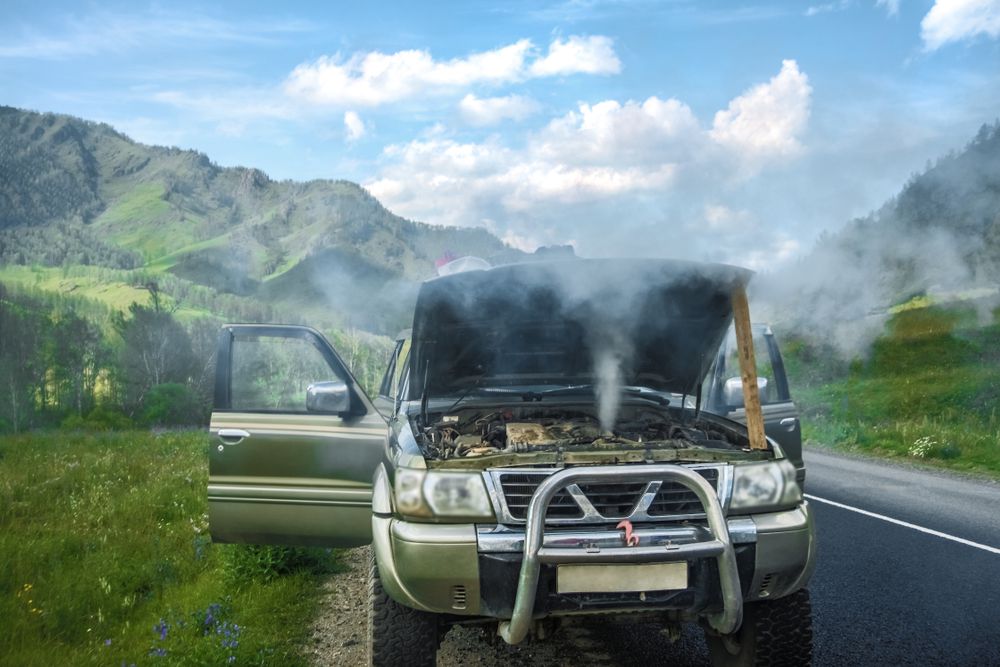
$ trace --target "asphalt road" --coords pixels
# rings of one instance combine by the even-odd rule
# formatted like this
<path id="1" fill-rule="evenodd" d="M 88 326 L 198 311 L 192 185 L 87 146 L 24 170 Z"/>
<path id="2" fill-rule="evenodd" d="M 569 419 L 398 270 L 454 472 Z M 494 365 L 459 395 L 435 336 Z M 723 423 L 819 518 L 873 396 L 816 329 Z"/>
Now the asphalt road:
<path id="1" fill-rule="evenodd" d="M 807 477 L 806 490 L 816 514 L 819 548 L 817 569 L 810 586 L 814 612 L 814 664 L 819 666 L 908 665 L 1000 665 L 1000 485 L 893 463 L 845 456 L 814 449 L 806 451 Z M 449 635 L 441 652 L 457 659 L 444 664 L 671 665 L 678 667 L 708 664 L 707 652 L 699 629 L 687 629 L 678 643 L 671 643 L 656 627 L 623 618 L 575 627 L 562 638 L 530 647 L 517 647 L 493 663 L 491 650 L 475 650 L 467 637 Z"/>
<path id="2" fill-rule="evenodd" d="M 810 588 L 813 596 L 816 665 L 1000 665 L 1000 485 L 902 466 L 811 450 L 806 452 L 807 478 L 806 489 L 816 513 L 819 544 L 818 566 Z M 823 502 L 836 502 L 944 534 L 933 534 Z"/>

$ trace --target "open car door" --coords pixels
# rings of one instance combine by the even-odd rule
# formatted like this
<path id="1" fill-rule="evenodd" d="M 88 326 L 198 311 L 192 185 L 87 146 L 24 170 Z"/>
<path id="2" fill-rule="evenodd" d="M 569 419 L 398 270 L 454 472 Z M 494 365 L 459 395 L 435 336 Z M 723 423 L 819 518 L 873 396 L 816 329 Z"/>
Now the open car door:
<path id="1" fill-rule="evenodd" d="M 210 446 L 208 495 L 210 530 L 214 541 L 225 542 L 349 547 L 365 544 L 371 541 L 371 486 L 374 470 L 385 454 L 387 425 L 326 339 L 309 327 L 274 325 L 226 325 L 220 332 Z"/>

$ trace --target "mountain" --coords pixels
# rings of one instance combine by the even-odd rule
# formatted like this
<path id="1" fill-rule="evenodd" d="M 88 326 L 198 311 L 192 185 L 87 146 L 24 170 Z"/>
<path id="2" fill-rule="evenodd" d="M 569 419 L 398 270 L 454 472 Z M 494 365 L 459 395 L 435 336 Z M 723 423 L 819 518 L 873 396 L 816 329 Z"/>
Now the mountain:
<path id="1" fill-rule="evenodd" d="M 359 185 L 344 180 L 274 181 L 257 168 L 221 168 L 200 152 L 139 144 L 109 126 L 67 116 L 0 107 L 0 266 L 83 267 L 118 269 L 118 279 L 156 280 L 167 291 L 191 293 L 192 285 L 298 312 L 339 313 L 340 323 L 393 334 L 417 282 L 434 274 L 434 261 L 447 253 L 476 255 L 495 261 L 512 261 L 524 256 L 482 229 L 441 227 L 409 221 L 391 213 Z"/>
<path id="2" fill-rule="evenodd" d="M 939 302 L 973 297 L 985 312 L 996 305 L 1000 278 L 1000 122 L 983 126 L 967 146 L 940 158 L 906 183 L 899 194 L 865 217 L 854 220 L 835 233 L 823 234 L 812 250 L 788 268 L 760 277 L 756 294 L 768 307 L 768 317 L 821 338 L 832 339 L 844 350 L 854 354 L 879 331 L 889 310 L 916 297 Z"/>

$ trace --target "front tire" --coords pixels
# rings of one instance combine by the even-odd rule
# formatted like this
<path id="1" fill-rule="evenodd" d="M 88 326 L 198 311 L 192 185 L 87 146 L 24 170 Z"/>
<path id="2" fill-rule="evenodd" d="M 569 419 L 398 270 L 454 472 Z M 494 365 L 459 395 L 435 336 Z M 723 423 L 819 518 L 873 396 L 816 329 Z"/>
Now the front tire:
<path id="1" fill-rule="evenodd" d="M 370 562 L 369 585 L 368 643 L 369 663 L 372 667 L 433 667 L 436 663 L 436 656 L 438 645 L 438 620 L 436 615 L 401 605 L 390 597 L 382 587 L 374 554 Z"/>
<path id="2" fill-rule="evenodd" d="M 745 605 L 743 622 L 739 630 L 731 635 L 718 635 L 706 631 L 706 638 L 713 667 L 797 667 L 810 665 L 812 657 L 812 620 L 811 607 L 808 590 L 803 589 L 786 597 L 771 601 L 754 602 Z"/>

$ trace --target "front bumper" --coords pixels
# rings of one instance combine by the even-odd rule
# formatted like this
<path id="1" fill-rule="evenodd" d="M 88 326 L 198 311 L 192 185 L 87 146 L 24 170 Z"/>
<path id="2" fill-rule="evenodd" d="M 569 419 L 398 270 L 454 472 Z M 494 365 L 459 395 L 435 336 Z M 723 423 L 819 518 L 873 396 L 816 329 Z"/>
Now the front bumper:
<path id="1" fill-rule="evenodd" d="M 513 644 L 524 638 L 534 619 L 553 614 L 671 609 L 706 617 L 719 632 L 728 632 L 739 626 L 744 601 L 781 597 L 807 585 L 815 564 L 815 535 L 807 502 L 787 511 L 724 519 L 713 491 L 700 476 L 673 465 L 637 467 L 635 474 L 641 477 L 682 480 L 700 496 L 708 518 L 707 524 L 649 524 L 635 527 L 639 546 L 623 547 L 622 531 L 603 527 L 554 530 L 529 519 L 524 529 L 493 525 L 416 523 L 376 514 L 373 519 L 374 546 L 384 588 L 394 599 L 407 606 L 443 614 L 501 619 L 502 636 Z M 554 584 L 559 563 L 634 563 L 680 561 L 688 563 L 688 587 L 683 590 L 622 594 L 559 595 Z M 545 492 L 549 498 L 568 484 L 582 482 L 607 469 L 620 479 L 622 467 L 571 468 L 551 476 L 546 488 L 538 487 L 530 516 L 544 516 Z"/>

